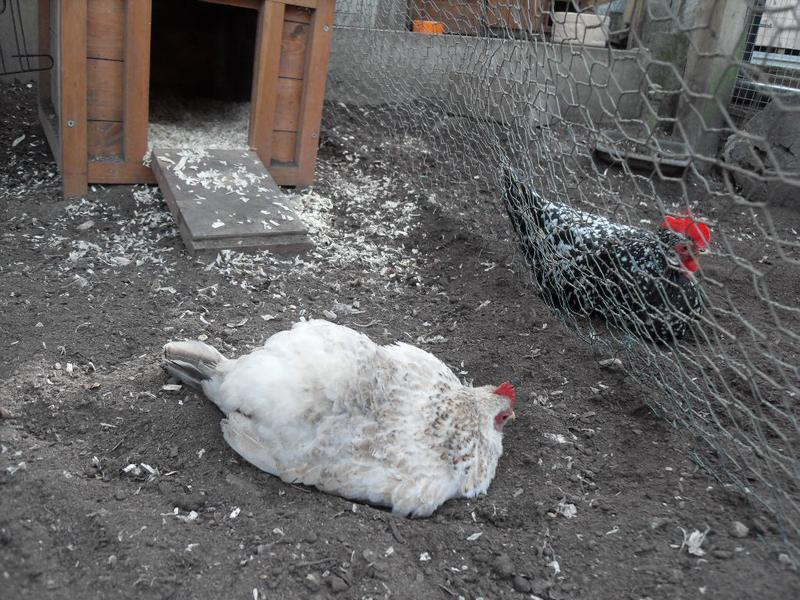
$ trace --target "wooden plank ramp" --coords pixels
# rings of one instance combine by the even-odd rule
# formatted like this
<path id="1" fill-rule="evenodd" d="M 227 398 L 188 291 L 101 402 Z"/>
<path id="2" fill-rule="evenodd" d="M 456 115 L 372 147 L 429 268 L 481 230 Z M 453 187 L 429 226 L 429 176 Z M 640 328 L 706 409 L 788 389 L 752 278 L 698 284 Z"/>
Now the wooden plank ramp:
<path id="1" fill-rule="evenodd" d="M 199 150 L 158 148 L 153 150 L 152 167 L 167 204 L 176 220 L 183 240 L 190 253 L 215 252 L 222 249 L 245 250 L 267 250 L 279 252 L 299 252 L 311 247 L 306 228 L 296 213 L 296 200 L 278 187 L 255 152 L 248 149 L 217 149 Z"/>

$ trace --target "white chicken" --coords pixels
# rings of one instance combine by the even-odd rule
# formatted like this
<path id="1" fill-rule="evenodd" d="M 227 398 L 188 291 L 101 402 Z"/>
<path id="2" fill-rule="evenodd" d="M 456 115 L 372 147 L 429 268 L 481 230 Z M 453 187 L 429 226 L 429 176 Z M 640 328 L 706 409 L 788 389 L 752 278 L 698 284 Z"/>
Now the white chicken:
<path id="1" fill-rule="evenodd" d="M 514 418 L 515 388 L 511 383 L 473 388 L 464 386 L 446 365 L 428 352 L 404 343 L 380 346 L 361 333 L 323 320 L 311 320 L 271 336 L 262 347 L 237 359 L 228 360 L 212 347 L 198 341 L 170 342 L 164 348 L 164 368 L 187 384 L 204 392 L 226 416 L 221 422 L 224 439 L 241 456 L 259 468 L 288 482 L 305 484 L 347 498 L 389 507 L 397 515 L 422 517 L 431 515 L 443 502 L 455 497 L 472 497 L 485 492 L 493 478 L 502 450 L 503 425 Z"/>

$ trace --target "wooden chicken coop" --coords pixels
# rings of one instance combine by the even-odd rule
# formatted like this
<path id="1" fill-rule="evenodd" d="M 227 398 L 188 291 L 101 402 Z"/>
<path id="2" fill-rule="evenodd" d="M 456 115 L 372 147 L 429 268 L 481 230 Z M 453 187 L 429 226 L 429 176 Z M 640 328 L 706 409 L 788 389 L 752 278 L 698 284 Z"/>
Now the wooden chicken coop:
<path id="1" fill-rule="evenodd" d="M 39 116 L 62 174 L 64 196 L 83 195 L 91 183 L 131 184 L 155 182 L 153 170 L 142 162 L 148 150 L 151 105 L 163 93 L 189 100 L 202 95 L 212 95 L 223 101 L 232 97 L 249 103 L 249 124 L 245 124 L 242 150 L 253 151 L 279 185 L 304 186 L 313 182 L 329 52 L 333 27 L 334 0 L 39 0 L 39 52 L 54 56 L 54 69 L 40 73 Z"/>

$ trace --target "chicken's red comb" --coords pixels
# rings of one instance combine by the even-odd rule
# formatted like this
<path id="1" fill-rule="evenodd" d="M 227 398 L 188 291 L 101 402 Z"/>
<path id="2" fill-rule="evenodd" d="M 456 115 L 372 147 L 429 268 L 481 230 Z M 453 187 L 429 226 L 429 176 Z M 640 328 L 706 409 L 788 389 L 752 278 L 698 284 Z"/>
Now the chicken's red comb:
<path id="1" fill-rule="evenodd" d="M 510 400 L 511 409 L 513 410 L 516 402 L 516 394 L 514 385 L 508 381 L 501 384 L 494 392 L 495 394 L 505 396 L 509 398 Z"/>
<path id="2" fill-rule="evenodd" d="M 711 239 L 711 234 L 710 229 L 707 224 L 695 220 L 691 214 L 687 214 L 682 216 L 666 216 L 664 221 L 662 227 L 668 228 L 676 232 L 688 235 L 694 242 L 699 249 L 703 249 L 707 246 Z"/>

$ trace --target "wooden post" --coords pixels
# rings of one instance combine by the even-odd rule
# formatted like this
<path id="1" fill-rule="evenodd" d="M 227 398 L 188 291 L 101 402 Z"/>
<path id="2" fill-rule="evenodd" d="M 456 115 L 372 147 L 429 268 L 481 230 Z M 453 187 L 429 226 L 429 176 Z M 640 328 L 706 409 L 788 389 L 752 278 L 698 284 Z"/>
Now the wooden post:
<path id="1" fill-rule="evenodd" d="M 61 59 L 61 109 L 59 113 L 59 136 L 63 183 L 63 193 L 65 197 L 73 197 L 85 195 L 88 189 L 87 111 L 87 0 L 62 0 L 57 4 L 60 14 L 59 51 Z"/>
<path id="2" fill-rule="evenodd" d="M 55 60 L 52 69 L 39 72 L 38 81 L 38 114 L 46 139 L 59 170 L 61 170 L 61 145 L 58 132 L 57 115 L 51 117 L 51 111 L 57 111 L 60 107 L 55 106 L 59 99 L 53 97 L 53 83 L 60 83 L 59 75 L 57 48 L 52 48 L 52 37 L 51 28 L 57 27 L 58 21 L 57 15 L 51 9 L 51 0 L 39 0 L 38 7 L 38 50 L 41 55 L 51 54 Z M 59 10 L 56 5 L 55 10 Z"/>
<path id="3" fill-rule="evenodd" d="M 266 0 L 261 6 L 259 13 L 254 71 L 249 142 L 251 148 L 255 150 L 262 162 L 269 168 L 271 161 L 271 151 L 273 132 L 273 124 L 277 97 L 276 92 L 280 60 L 280 47 L 283 27 L 285 3 Z"/>
<path id="4" fill-rule="evenodd" d="M 683 79 L 684 86 L 678 106 L 676 130 L 688 144 L 696 168 L 702 171 L 710 169 L 717 161 L 718 148 L 722 135 L 726 133 L 727 111 L 738 72 L 738 62 L 743 54 L 745 38 L 748 28 L 749 0 L 710 0 L 705 2 L 698 2 L 694 29 L 689 36 L 690 42 L 686 67 Z"/>
<path id="5" fill-rule="evenodd" d="M 306 83 L 301 106 L 300 128 L 298 132 L 298 141 L 297 160 L 299 171 L 295 185 L 300 186 L 310 185 L 314 178 L 316 158 L 319 142 L 320 118 L 323 106 L 331 41 L 333 31 L 334 9 L 334 0 L 320 0 L 312 18 L 310 42 L 306 57 L 305 79 Z"/>
<path id="6" fill-rule="evenodd" d="M 99 155 L 93 152 L 88 161 L 88 180 L 92 183 L 111 183 L 122 184 L 155 182 L 151 168 L 142 165 L 147 148 L 149 120 L 150 49 L 152 0 L 121 0 L 114 2 L 90 0 L 89 31 L 89 74 L 87 95 L 89 123 L 89 149 L 98 148 L 110 151 Z M 97 25 L 105 20 L 111 32 Z"/>
<path id="7" fill-rule="evenodd" d="M 624 10 L 623 17 L 623 22 L 628 28 L 627 48 L 634 48 L 640 46 L 640 36 L 641 22 L 645 11 L 643 9 L 643 0 L 627 0 Z"/>
<path id="8" fill-rule="evenodd" d="M 41 55 L 49 55 L 51 51 L 50 46 L 50 28 L 51 24 L 50 9 L 50 0 L 38 0 L 38 53 Z M 38 75 L 38 95 L 39 105 L 42 106 L 51 101 L 51 90 L 50 85 L 51 70 L 41 70 Z M 44 59 L 38 58 L 40 64 Z"/>
<path id="9" fill-rule="evenodd" d="M 147 149 L 149 112 L 150 49 L 152 8 L 151 0 L 126 0 L 125 32 L 124 127 L 124 146 L 123 153 L 125 162 L 140 165 Z"/>

